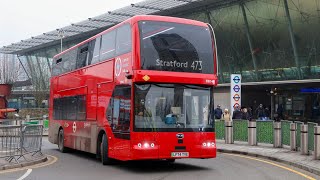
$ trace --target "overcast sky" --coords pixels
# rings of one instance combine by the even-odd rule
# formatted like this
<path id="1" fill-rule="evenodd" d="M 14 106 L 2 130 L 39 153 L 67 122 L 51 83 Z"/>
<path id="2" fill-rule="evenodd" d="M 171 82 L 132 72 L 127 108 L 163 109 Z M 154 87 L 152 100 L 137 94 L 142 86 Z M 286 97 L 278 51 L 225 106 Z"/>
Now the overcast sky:
<path id="1" fill-rule="evenodd" d="M 54 30 L 86 19 L 92 17 L 123 7 L 130 5 L 129 4 L 139 2 L 143 0 L 66 0 L 1 0 L 0 11 L 0 47 L 16 42 L 36 36 L 46 32 Z"/>

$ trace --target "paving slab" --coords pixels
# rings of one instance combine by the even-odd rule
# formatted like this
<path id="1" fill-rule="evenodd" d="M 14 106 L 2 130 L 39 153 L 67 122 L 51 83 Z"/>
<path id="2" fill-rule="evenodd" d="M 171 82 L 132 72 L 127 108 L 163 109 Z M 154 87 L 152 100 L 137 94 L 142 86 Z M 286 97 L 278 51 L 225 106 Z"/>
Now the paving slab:
<path id="1" fill-rule="evenodd" d="M 243 142 L 236 142 L 233 144 L 225 144 L 225 140 L 216 140 L 218 152 L 241 154 L 252 156 L 265 158 L 276 161 L 280 162 L 297 167 L 315 174 L 320 175 L 320 160 L 314 160 L 313 155 L 301 155 L 301 152 L 297 151 L 290 151 L 289 146 L 284 146 L 284 148 L 273 148 L 273 144 L 265 144 L 261 143 L 257 146 L 251 146 L 247 144 L 249 143 Z"/>

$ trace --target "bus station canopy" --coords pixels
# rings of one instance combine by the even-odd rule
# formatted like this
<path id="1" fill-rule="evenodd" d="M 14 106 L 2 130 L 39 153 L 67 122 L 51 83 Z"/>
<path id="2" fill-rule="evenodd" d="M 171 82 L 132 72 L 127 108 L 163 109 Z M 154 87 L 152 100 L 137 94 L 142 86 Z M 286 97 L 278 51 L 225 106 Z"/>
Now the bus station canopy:
<path id="1" fill-rule="evenodd" d="M 32 51 L 32 49 L 40 49 L 43 45 L 54 42 L 59 42 L 60 38 L 70 37 L 94 31 L 102 28 L 106 29 L 127 19 L 133 16 L 138 15 L 147 15 L 151 14 L 164 15 L 166 14 L 162 12 L 167 12 L 173 9 L 180 8 L 189 5 L 203 6 L 204 3 L 208 3 L 210 1 L 208 0 L 157 0 L 146 0 L 141 2 L 124 7 L 113 11 L 109 11 L 106 13 L 95 17 L 89 18 L 86 20 L 64 27 L 32 37 L 28 39 L 22 40 L 20 42 L 12 43 L 11 45 L 0 47 L 0 53 L 9 54 L 21 54 L 21 52 L 25 52 Z M 213 1 L 220 2 L 225 0 L 211 0 L 211 4 Z"/>

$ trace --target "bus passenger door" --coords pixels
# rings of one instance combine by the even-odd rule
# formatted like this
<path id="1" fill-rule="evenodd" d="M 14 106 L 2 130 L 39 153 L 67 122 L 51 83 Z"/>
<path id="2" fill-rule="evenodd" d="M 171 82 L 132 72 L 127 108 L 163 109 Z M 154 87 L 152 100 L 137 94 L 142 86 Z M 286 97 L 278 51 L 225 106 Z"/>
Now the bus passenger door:
<path id="1" fill-rule="evenodd" d="M 123 160 L 128 160 L 130 157 L 130 126 L 131 104 L 131 86 L 129 85 L 118 85 L 120 86 L 116 86 L 112 95 L 112 98 L 108 108 L 109 110 L 109 115 L 111 118 L 111 123 L 109 119 L 110 126 L 112 130 L 113 136 L 114 153 L 113 154 L 115 158 Z"/>
<path id="2" fill-rule="evenodd" d="M 112 121 L 112 115 L 110 115 L 110 112 L 112 112 L 111 106 L 113 102 L 112 101 L 112 95 L 113 83 L 109 82 L 105 82 L 97 85 L 97 106 L 96 110 L 97 116 L 97 124 L 96 135 L 95 134 L 96 139 L 99 132 L 97 130 L 101 128 L 102 129 L 104 129 L 107 134 L 109 138 L 108 144 L 109 146 L 109 155 L 112 156 L 113 150 L 113 143 L 112 132 L 110 128 L 110 125 Z"/>

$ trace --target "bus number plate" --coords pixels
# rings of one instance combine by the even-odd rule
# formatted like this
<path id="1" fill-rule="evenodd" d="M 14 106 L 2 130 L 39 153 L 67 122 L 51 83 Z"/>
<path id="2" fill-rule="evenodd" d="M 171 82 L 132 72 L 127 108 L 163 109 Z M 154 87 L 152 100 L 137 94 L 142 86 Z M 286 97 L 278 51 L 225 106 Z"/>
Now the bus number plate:
<path id="1" fill-rule="evenodd" d="M 171 155 L 171 157 L 189 157 L 189 152 L 172 152 Z"/>

